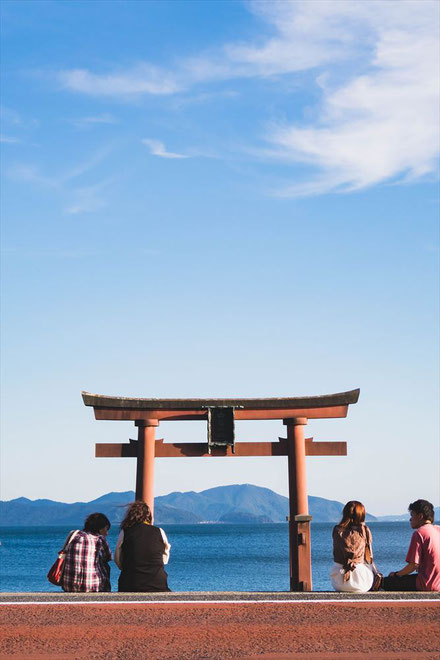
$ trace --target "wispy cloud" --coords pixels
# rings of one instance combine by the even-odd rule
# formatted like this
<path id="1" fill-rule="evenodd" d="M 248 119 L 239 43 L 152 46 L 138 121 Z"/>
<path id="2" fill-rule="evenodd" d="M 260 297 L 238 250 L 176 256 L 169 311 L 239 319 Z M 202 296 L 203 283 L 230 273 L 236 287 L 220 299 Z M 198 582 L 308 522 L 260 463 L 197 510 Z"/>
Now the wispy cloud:
<path id="1" fill-rule="evenodd" d="M 181 159 L 188 158 L 189 156 L 173 152 L 167 151 L 165 145 L 161 141 L 153 139 L 144 139 L 140 141 L 149 149 L 151 154 L 159 157 L 171 159 Z"/>
<path id="2" fill-rule="evenodd" d="M 376 0 L 256 0 L 246 5 L 260 19 L 262 32 L 258 41 L 226 44 L 215 52 L 204 53 L 176 62 L 167 70 L 144 63 L 129 70 L 102 74 L 81 70 L 62 72 L 59 79 L 64 86 L 74 91 L 95 95 L 110 95 L 129 98 L 141 94 L 169 95 L 214 81 L 244 78 L 272 78 L 280 86 L 284 79 L 291 81 L 301 71 L 313 72 L 319 99 L 313 109 L 313 120 L 280 123 L 270 122 L 264 138 L 271 147 L 260 155 L 287 162 L 307 164 L 309 175 L 284 187 L 280 194 L 293 196 L 357 190 L 383 182 L 408 182 L 436 174 L 438 153 L 439 63 L 438 28 L 440 4 L 435 0 L 406 0 L 399 2 Z M 167 151 L 161 142 L 144 141 L 154 155 L 171 158 L 183 157 Z"/>
<path id="3" fill-rule="evenodd" d="M 265 137 L 273 149 L 272 157 L 306 165 L 309 174 L 277 191 L 282 196 L 297 196 L 357 190 L 383 182 L 410 182 L 436 173 L 439 141 L 439 83 L 438 4 L 434 2 L 362 2 L 345 1 L 341 2 L 253 2 L 253 8 L 280 29 L 278 37 L 259 49 L 237 50 L 236 54 L 253 62 L 264 72 L 281 70 L 289 42 L 303 50 L 303 59 L 320 68 L 316 80 L 322 101 L 315 110 L 315 122 L 271 124 Z"/>
<path id="4" fill-rule="evenodd" d="M 34 128 L 38 126 L 40 121 L 36 120 L 38 119 L 25 117 L 21 114 L 12 108 L 2 105 L 0 108 L 1 122 L 3 126 L 7 126 L 17 128 L 25 129 L 25 130 Z"/>
<path id="5" fill-rule="evenodd" d="M 96 74 L 84 69 L 67 70 L 59 72 L 58 79 L 63 86 L 74 91 L 96 96 L 136 96 L 140 94 L 165 95 L 174 93 L 180 89 L 172 74 L 161 70 L 149 64 L 141 64 L 129 70 L 105 74 Z"/>
<path id="6" fill-rule="evenodd" d="M 112 180 L 106 180 L 93 185 L 76 188 L 72 193 L 72 201 L 65 207 L 64 211 L 69 215 L 76 215 L 84 213 L 89 213 L 97 211 L 107 206 L 107 202 L 103 195 L 103 191 L 111 185 Z"/>
<path id="7" fill-rule="evenodd" d="M 0 141 L 1 143 L 10 144 L 17 144 L 21 143 L 21 140 L 17 138 L 10 136 L 4 135 L 0 135 Z"/>
<path id="8" fill-rule="evenodd" d="M 182 94 L 177 96 L 173 99 L 172 106 L 175 109 L 183 108 L 194 105 L 199 105 L 213 103 L 217 102 L 220 99 L 237 99 L 241 94 L 236 90 L 227 90 L 220 90 L 212 92 L 206 92 L 184 95 Z"/>
<path id="9" fill-rule="evenodd" d="M 99 250 L 80 247 L 76 248 L 29 248 L 21 246 L 17 247 L 1 247 L 1 254 L 6 257 L 9 256 L 16 258 L 35 258 L 71 260 L 94 258 L 103 253 Z"/>
<path id="10" fill-rule="evenodd" d="M 107 145 L 94 151 L 89 157 L 59 175 L 59 179 L 62 183 L 70 181 L 79 177 L 93 169 L 107 157 L 111 151 L 111 146 Z"/>
<path id="11" fill-rule="evenodd" d="M 90 116 L 82 117 L 70 120 L 70 123 L 79 128 L 89 128 L 96 125 L 113 125 L 118 123 L 118 119 L 109 113 L 104 113 L 94 116 Z"/>
<path id="12" fill-rule="evenodd" d="M 12 179 L 23 183 L 27 183 L 42 187 L 51 188 L 58 188 L 62 180 L 55 176 L 47 176 L 41 173 L 40 169 L 32 164 L 16 163 L 4 172 Z"/>
<path id="13" fill-rule="evenodd" d="M 107 199 L 103 192 L 114 181 L 108 179 L 91 184 L 81 185 L 81 177 L 95 168 L 106 156 L 110 150 L 108 146 L 93 153 L 86 159 L 70 168 L 52 175 L 43 174 L 38 167 L 32 164 L 16 163 L 5 172 L 9 177 L 17 181 L 30 184 L 40 188 L 52 189 L 70 201 L 65 205 L 64 212 L 70 215 L 92 212 L 107 206 Z"/>
<path id="14" fill-rule="evenodd" d="M 351 28 L 360 29 L 363 19 L 362 6 L 367 0 L 316 0 L 312 3 L 308 0 L 257 0 L 246 3 L 249 9 L 261 18 L 262 32 L 258 47 L 252 43 L 229 43 L 214 51 L 205 52 L 173 62 L 169 68 L 155 66 L 144 62 L 130 68 L 106 73 L 97 73 L 84 69 L 65 70 L 58 73 L 58 80 L 62 86 L 73 91 L 95 96 L 133 97 L 140 95 L 172 95 L 186 90 L 198 83 L 245 78 L 276 76 L 308 70 L 319 66 L 360 56 L 360 45 Z M 383 4 L 383 0 L 368 0 L 370 4 Z M 275 35 L 265 39 L 264 34 L 269 32 Z"/>
<path id="15" fill-rule="evenodd" d="M 306 180 L 294 183 L 280 191 L 284 195 L 304 195 L 361 189 L 384 181 L 412 181 L 436 173 L 439 128 L 438 117 L 439 100 L 438 39 L 433 23 L 436 9 L 432 3 L 399 3 L 402 12 L 395 11 L 396 3 L 352 3 L 352 30 L 360 46 L 370 44 L 370 56 L 363 66 L 368 70 L 360 74 L 350 71 L 346 80 L 334 82 L 331 76 L 318 79 L 322 92 L 322 103 L 315 125 L 292 124 L 273 126 L 268 131 L 267 139 L 275 147 L 276 155 L 308 164 L 319 173 Z"/>
<path id="16" fill-rule="evenodd" d="M 49 175 L 41 173 L 40 168 L 32 164 L 24 163 L 17 163 L 13 165 L 7 170 L 7 174 L 13 179 L 27 183 L 56 188 L 68 183 L 73 180 L 80 177 L 94 168 L 102 161 L 103 161 L 110 151 L 110 147 L 105 147 L 95 151 L 86 159 L 68 169 Z"/>
<path id="17" fill-rule="evenodd" d="M 23 122 L 21 117 L 18 112 L 6 106 L 2 105 L 0 109 L 1 118 L 2 124 L 7 124 L 11 126 L 20 126 Z"/>

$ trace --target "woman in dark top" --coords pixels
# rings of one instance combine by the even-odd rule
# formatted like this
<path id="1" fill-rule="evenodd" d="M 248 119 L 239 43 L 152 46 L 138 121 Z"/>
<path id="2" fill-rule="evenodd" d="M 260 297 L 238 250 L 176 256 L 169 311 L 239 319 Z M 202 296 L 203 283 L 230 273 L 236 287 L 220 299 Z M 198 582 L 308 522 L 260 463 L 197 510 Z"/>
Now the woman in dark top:
<path id="1" fill-rule="evenodd" d="M 121 524 L 121 530 L 117 543 L 115 553 L 115 562 L 121 570 L 118 585 L 118 592 L 157 592 L 170 591 L 167 582 L 167 574 L 164 569 L 164 564 L 168 563 L 170 547 L 165 533 L 161 528 L 153 526 L 151 511 L 148 505 L 140 500 L 129 505 L 127 512 Z"/>

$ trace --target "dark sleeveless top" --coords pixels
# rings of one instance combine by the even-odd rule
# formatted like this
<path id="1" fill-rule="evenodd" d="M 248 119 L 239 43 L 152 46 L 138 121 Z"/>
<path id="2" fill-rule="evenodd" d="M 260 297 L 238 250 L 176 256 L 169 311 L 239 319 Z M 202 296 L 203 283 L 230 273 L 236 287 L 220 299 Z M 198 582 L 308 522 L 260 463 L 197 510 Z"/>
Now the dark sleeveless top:
<path id="1" fill-rule="evenodd" d="M 167 574 L 164 569 L 163 556 L 165 545 L 159 528 L 143 523 L 138 523 L 124 530 L 124 539 L 122 545 L 122 568 L 118 584 L 118 592 L 143 592 L 170 591 L 167 582 Z"/>

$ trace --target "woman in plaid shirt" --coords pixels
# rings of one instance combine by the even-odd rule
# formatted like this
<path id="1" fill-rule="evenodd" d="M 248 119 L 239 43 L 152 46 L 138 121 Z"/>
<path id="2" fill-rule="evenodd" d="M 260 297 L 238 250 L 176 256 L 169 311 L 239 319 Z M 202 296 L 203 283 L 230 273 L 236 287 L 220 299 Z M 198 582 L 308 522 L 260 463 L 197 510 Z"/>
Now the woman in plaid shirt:
<path id="1" fill-rule="evenodd" d="M 83 531 L 78 532 L 67 548 L 61 585 L 65 592 L 111 592 L 110 577 L 110 568 L 108 563 L 112 558 L 110 549 L 106 537 L 111 525 L 107 517 L 100 513 L 93 513 L 86 518 Z"/>

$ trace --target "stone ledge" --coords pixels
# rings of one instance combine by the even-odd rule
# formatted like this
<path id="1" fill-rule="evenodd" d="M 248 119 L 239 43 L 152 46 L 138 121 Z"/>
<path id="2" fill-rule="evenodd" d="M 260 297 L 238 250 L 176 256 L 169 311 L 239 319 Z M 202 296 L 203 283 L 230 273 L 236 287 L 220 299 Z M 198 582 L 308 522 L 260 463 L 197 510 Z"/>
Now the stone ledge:
<path id="1" fill-rule="evenodd" d="M 167 603 L 182 602 L 223 602 L 227 603 L 253 601 L 301 602 L 314 601 L 338 602 L 363 601 L 413 601 L 440 600 L 440 592 L 372 592 L 356 594 L 329 592 L 311 592 L 303 593 L 281 592 L 193 592 L 149 593 L 65 593 L 61 592 L 5 593 L 0 593 L 0 604 L 17 603 L 45 603 L 49 604 L 59 602 L 68 603 L 131 602 L 163 602 Z"/>

